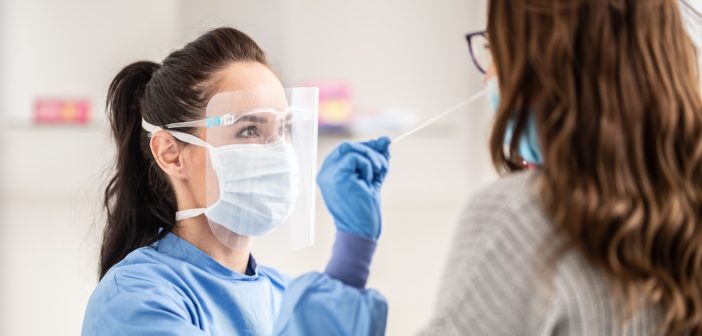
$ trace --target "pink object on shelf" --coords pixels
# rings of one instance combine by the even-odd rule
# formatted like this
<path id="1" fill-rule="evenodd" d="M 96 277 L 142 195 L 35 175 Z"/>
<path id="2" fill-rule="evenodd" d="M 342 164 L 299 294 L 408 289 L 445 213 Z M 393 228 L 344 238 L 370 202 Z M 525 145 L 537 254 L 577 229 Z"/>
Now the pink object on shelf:
<path id="1" fill-rule="evenodd" d="M 33 120 L 35 124 L 77 124 L 82 125 L 88 123 L 91 117 L 90 110 L 90 102 L 86 99 L 71 99 L 49 98 L 40 98 L 35 101 L 34 116 Z"/>
<path id="2" fill-rule="evenodd" d="M 326 81 L 314 81 L 305 83 L 305 86 L 319 87 L 319 123 L 320 131 L 325 132 L 347 132 L 351 126 L 352 118 L 352 109 L 351 90 L 350 85 L 344 82 Z"/>

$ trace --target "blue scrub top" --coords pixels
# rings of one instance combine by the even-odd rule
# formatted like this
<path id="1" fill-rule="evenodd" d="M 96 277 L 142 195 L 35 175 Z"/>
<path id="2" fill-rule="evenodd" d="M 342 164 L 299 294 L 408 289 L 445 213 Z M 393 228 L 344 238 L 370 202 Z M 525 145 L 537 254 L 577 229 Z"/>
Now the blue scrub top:
<path id="1" fill-rule="evenodd" d="M 100 282 L 90 298 L 85 316 L 82 333 L 84 335 L 271 335 L 281 306 L 282 294 L 289 282 L 289 278 L 270 268 L 256 265 L 255 260 L 250 257 L 246 274 L 242 274 L 223 266 L 195 246 L 173 234 L 169 234 L 153 245 L 137 249 L 109 270 Z"/>

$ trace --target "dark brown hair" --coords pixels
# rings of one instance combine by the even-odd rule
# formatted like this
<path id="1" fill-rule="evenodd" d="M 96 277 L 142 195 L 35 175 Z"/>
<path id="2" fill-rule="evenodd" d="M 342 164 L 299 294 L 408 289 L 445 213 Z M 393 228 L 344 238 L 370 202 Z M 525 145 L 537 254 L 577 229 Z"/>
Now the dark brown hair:
<path id="1" fill-rule="evenodd" d="M 695 49 L 686 33 L 677 0 L 582 0 L 556 1 L 534 0 L 490 0 L 488 35 L 500 84 L 501 101 L 490 143 L 494 163 L 503 173 L 523 169 L 521 165 L 513 164 L 517 143 L 529 117 L 534 119 L 544 160 L 537 184 L 544 209 L 571 247 L 576 248 L 607 275 L 624 311 L 633 311 L 641 300 L 662 307 L 663 318 L 660 332 L 673 335 L 691 334 L 702 335 L 702 103 Z M 507 153 L 502 149 L 505 131 L 510 118 L 515 121 L 515 135 Z"/>
<path id="2" fill-rule="evenodd" d="M 117 150 L 114 174 L 110 180 L 104 194 L 104 205 L 107 215 L 100 258 L 99 273 L 100 279 L 112 267 L 133 250 L 153 243 L 164 236 L 174 228 L 176 207 L 175 194 L 166 176 L 155 163 L 149 147 L 148 135 L 141 127 L 142 118 L 151 124 L 162 125 L 201 118 L 211 93 L 213 75 L 233 62 L 250 61 L 267 64 L 265 54 L 251 38 L 238 30 L 224 27 L 212 30 L 166 57 L 162 64 L 146 61 L 137 62 L 129 65 L 119 72 L 110 85 L 107 98 L 107 110 Z"/>

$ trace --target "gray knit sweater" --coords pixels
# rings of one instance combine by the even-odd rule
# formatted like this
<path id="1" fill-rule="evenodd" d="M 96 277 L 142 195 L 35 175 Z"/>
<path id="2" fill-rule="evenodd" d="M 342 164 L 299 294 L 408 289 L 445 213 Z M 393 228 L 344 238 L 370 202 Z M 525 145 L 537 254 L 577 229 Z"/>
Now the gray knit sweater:
<path id="1" fill-rule="evenodd" d="M 457 228 L 443 279 L 435 313 L 423 334 L 428 335 L 624 335 L 653 335 L 660 320 L 660 310 L 654 307 L 639 311 L 623 325 L 619 322 L 609 286 L 602 273 L 588 263 L 580 253 L 573 251 L 567 253 L 552 266 L 550 272 L 544 272 L 546 261 L 543 250 L 558 238 L 553 234 L 553 226 L 542 210 L 533 184 L 538 173 L 529 171 L 502 178 L 475 195 L 468 204 Z"/>

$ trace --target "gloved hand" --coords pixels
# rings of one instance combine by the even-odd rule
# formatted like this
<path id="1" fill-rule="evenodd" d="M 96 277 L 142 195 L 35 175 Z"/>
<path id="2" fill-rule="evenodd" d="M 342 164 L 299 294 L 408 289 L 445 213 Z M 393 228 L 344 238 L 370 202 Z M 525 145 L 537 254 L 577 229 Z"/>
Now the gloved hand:
<path id="1" fill-rule="evenodd" d="M 375 140 L 360 142 L 345 142 L 338 146 L 325 160 L 317 177 L 317 181 L 326 204 L 334 219 L 336 227 L 340 231 L 361 236 L 376 241 L 381 234 L 380 189 L 388 171 L 390 138 L 382 137 Z"/>

